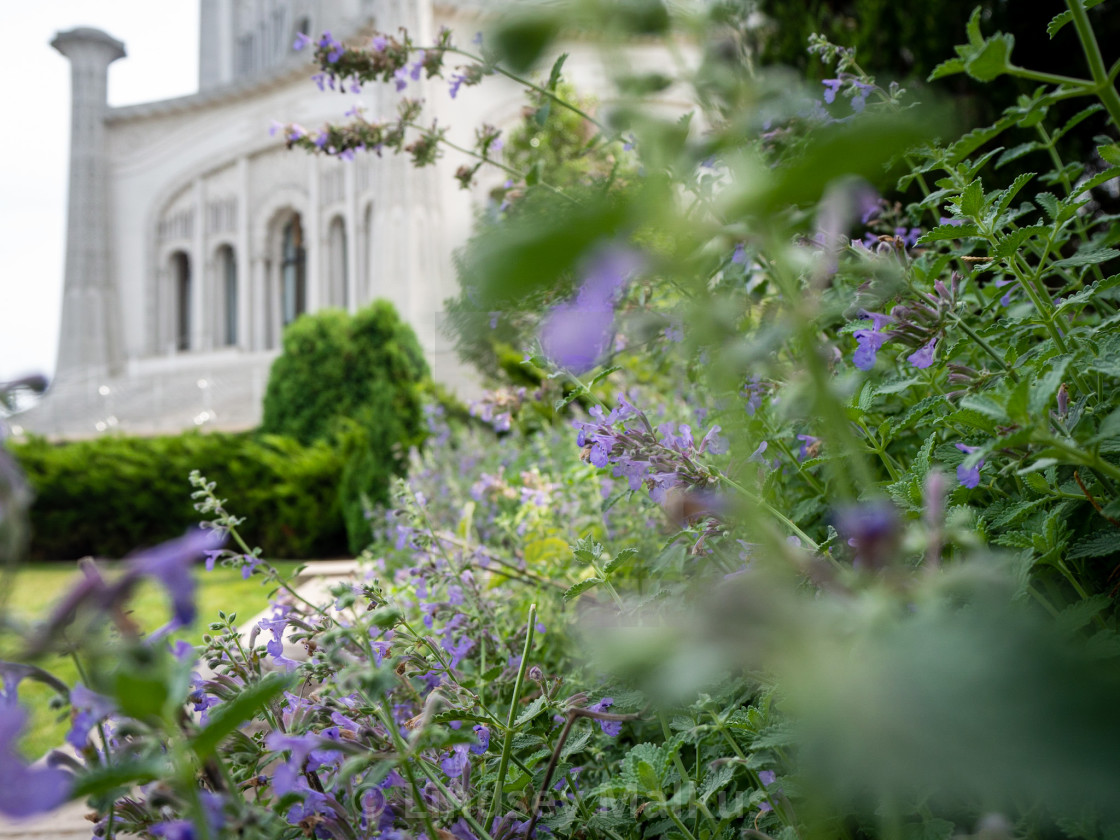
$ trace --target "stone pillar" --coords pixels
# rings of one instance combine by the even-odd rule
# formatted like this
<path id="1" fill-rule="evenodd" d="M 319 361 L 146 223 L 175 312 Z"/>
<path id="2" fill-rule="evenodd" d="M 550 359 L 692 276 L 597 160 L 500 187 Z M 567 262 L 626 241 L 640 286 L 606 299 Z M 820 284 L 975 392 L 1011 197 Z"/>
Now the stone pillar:
<path id="1" fill-rule="evenodd" d="M 247 350 L 259 348 L 259 328 L 251 320 L 251 313 L 263 307 L 261 291 L 255 288 L 252 278 L 251 246 L 249 214 L 250 201 L 249 158 L 243 155 L 237 161 L 238 183 L 237 206 L 237 244 L 235 257 L 237 266 L 238 332 L 238 347 Z"/>
<path id="2" fill-rule="evenodd" d="M 80 28 L 58 33 L 50 44 L 72 62 L 72 101 L 67 240 L 60 340 L 56 378 L 79 378 L 107 371 L 114 373 L 121 363 L 121 340 L 116 286 L 110 274 L 108 162 L 104 119 L 107 112 L 107 76 L 110 63 L 125 56 L 124 45 L 99 29 Z"/>

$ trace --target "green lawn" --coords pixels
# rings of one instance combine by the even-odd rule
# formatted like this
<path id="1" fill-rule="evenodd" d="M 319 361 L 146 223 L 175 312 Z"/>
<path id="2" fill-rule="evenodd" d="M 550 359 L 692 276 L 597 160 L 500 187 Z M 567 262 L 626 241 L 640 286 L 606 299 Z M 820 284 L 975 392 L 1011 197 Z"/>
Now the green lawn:
<path id="1" fill-rule="evenodd" d="M 268 590 L 258 575 L 244 581 L 239 570 L 220 567 L 209 573 L 200 566 L 197 574 L 198 588 L 197 593 L 198 617 L 193 627 L 177 632 L 173 637 L 199 643 L 210 622 L 216 620 L 218 610 L 237 613 L 241 621 L 246 621 L 267 607 Z M 15 618 L 30 620 L 46 616 L 54 603 L 80 576 L 75 563 L 22 563 L 13 576 L 0 578 L 0 585 L 11 588 L 4 595 L 1 608 Z M 48 708 L 54 692 L 42 684 L 26 679 L 20 686 L 20 701 L 31 713 L 30 727 L 21 744 L 26 756 L 33 758 L 60 744 L 69 726 L 67 714 Z M 156 585 L 144 583 L 130 601 L 131 617 L 144 631 L 152 631 L 167 623 L 170 613 L 166 593 Z M 34 663 L 53 673 L 70 686 L 77 680 L 76 664 L 70 658 L 50 657 Z M 17 647 L 13 639 L 0 636 L 0 658 L 11 657 Z M 288 561 L 274 563 L 286 578 L 302 564 Z"/>

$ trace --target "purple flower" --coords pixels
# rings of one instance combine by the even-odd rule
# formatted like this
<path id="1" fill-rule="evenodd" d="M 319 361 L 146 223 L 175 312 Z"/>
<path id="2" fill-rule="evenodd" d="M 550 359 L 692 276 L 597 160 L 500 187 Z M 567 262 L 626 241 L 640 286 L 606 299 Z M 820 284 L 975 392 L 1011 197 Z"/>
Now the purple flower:
<path id="1" fill-rule="evenodd" d="M 969 446 L 962 443 L 956 443 L 955 446 L 958 450 L 966 454 L 966 459 L 957 468 L 957 476 L 961 485 L 967 488 L 972 489 L 978 486 L 980 479 L 980 470 L 984 465 L 985 461 L 981 458 L 971 467 L 965 466 L 968 460 L 967 456 L 971 455 L 979 450 L 979 447 Z"/>
<path id="2" fill-rule="evenodd" d="M 745 247 L 743 243 L 737 243 L 733 252 L 731 260 L 733 264 L 745 265 L 747 260 L 746 259 Z"/>
<path id="3" fill-rule="evenodd" d="M 853 357 L 853 362 L 858 369 L 866 371 L 873 369 L 876 360 L 878 351 L 887 340 L 886 334 L 873 330 L 862 329 L 852 332 L 858 345 Z"/>
<path id="4" fill-rule="evenodd" d="M 372 48 L 377 52 L 384 52 L 387 47 L 388 43 L 387 39 L 382 35 L 378 34 L 371 40 Z"/>
<path id="5" fill-rule="evenodd" d="M 773 807 L 768 801 L 763 801 L 759 806 L 760 813 L 767 813 L 773 811 Z"/>
<path id="6" fill-rule="evenodd" d="M 476 754 L 482 754 L 487 751 L 490 741 L 490 729 L 483 724 L 476 724 L 473 728 L 478 740 L 476 744 L 470 745 L 470 752 Z"/>
<path id="7" fill-rule="evenodd" d="M 457 744 L 452 747 L 450 755 L 440 761 L 441 768 L 449 778 L 458 778 L 469 764 L 468 753 L 468 746 L 465 744 Z"/>
<path id="8" fill-rule="evenodd" d="M 293 50 L 300 51 L 312 43 L 311 38 L 306 33 L 298 32 L 292 46 Z"/>
<path id="9" fill-rule="evenodd" d="M 617 737 L 621 731 L 621 721 L 597 720 L 598 723 L 604 733 L 611 737 Z M 596 712 L 606 712 L 614 703 L 613 698 L 609 697 L 604 697 L 598 702 L 588 707 L 588 710 Z"/>
<path id="10" fill-rule="evenodd" d="M 826 79 L 821 81 L 825 88 L 824 98 L 825 104 L 833 104 L 839 91 L 843 84 L 842 79 Z"/>
<path id="11" fill-rule="evenodd" d="M 108 698 L 90 690 L 80 683 L 76 683 L 70 692 L 70 700 L 72 711 L 72 725 L 66 736 L 66 742 L 79 750 L 86 748 L 91 730 L 102 720 L 116 709 L 113 702 Z"/>
<path id="12" fill-rule="evenodd" d="M 409 67 L 409 76 L 414 81 L 419 81 L 425 58 L 425 50 L 420 50 L 417 54 L 417 60 Z"/>
<path id="13" fill-rule="evenodd" d="M 897 510 L 893 504 L 884 500 L 849 505 L 836 509 L 833 516 L 835 528 L 854 550 L 853 564 L 857 568 L 880 569 L 891 561 L 900 535 L 900 524 Z"/>
<path id="14" fill-rule="evenodd" d="M 193 823 L 187 820 L 173 820 L 153 824 L 148 830 L 154 836 L 164 838 L 168 840 L 195 840 L 197 836 Z"/>
<path id="15" fill-rule="evenodd" d="M 27 765 L 20 756 L 16 747 L 18 736 L 26 721 L 27 712 L 16 704 L 0 704 L 0 813 L 17 819 L 51 811 L 68 800 L 70 787 L 70 775 L 57 767 L 37 767 Z"/>
<path id="16" fill-rule="evenodd" d="M 407 71 L 403 66 L 394 72 L 394 76 L 396 91 L 399 92 L 403 91 L 407 87 L 408 81 L 408 75 Z"/>
<path id="17" fill-rule="evenodd" d="M 856 81 L 854 84 L 856 91 L 852 98 L 852 108 L 857 112 L 861 112 L 865 109 L 868 94 L 875 88 L 871 85 Z"/>
<path id="18" fill-rule="evenodd" d="M 803 461 L 811 457 L 815 457 L 815 452 L 817 447 L 821 440 L 815 436 L 804 434 L 798 434 L 796 437 L 801 443 L 799 451 L 799 460 Z"/>
<path id="19" fill-rule="evenodd" d="M 456 73 L 452 77 L 449 89 L 450 96 L 452 99 L 456 98 L 460 88 L 467 79 L 466 74 Z"/>
<path id="20" fill-rule="evenodd" d="M 194 600 L 195 581 L 189 567 L 209 551 L 218 547 L 224 540 L 223 535 L 216 531 L 196 529 L 181 538 L 167 542 L 134 557 L 130 564 L 129 579 L 136 576 L 153 578 L 160 583 L 171 597 L 173 610 L 173 621 L 179 626 L 189 626 L 197 615 Z"/>
<path id="21" fill-rule="evenodd" d="M 776 775 L 774 771 L 765 770 L 759 772 L 758 776 L 760 781 L 763 785 L 768 787 L 769 785 L 773 784 L 776 779 Z"/>
<path id="22" fill-rule="evenodd" d="M 934 354 L 937 338 L 935 337 L 926 344 L 907 357 L 910 364 L 919 369 L 926 369 L 932 365 L 934 358 Z"/>

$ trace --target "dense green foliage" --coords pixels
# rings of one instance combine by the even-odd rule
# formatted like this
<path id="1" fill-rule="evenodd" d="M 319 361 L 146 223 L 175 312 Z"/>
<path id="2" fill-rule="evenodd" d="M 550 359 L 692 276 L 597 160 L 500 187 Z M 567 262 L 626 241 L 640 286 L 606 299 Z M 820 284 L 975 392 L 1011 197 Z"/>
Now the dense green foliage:
<path id="1" fill-rule="evenodd" d="M 377 301 L 353 315 L 333 308 L 300 317 L 285 329 L 282 355 L 274 362 L 264 400 L 262 432 L 290 436 L 305 444 L 326 440 L 342 449 L 345 459 L 339 497 L 352 553 L 358 553 L 370 540 L 366 511 L 375 503 L 387 501 L 390 477 L 403 473 L 407 450 L 422 440 L 421 396 L 429 371 L 414 333 L 387 301 Z"/>
<path id="2" fill-rule="evenodd" d="M 336 488 L 345 467 L 341 452 L 322 442 L 306 446 L 284 437 L 192 432 L 176 436 L 145 438 L 107 436 L 93 440 L 56 444 L 37 438 L 10 445 L 36 496 L 31 507 L 31 558 L 39 560 L 70 560 L 84 556 L 122 557 L 138 548 L 180 535 L 198 519 L 190 497 L 189 473 L 196 468 L 222 482 L 223 491 L 237 495 L 245 521 L 243 528 L 268 556 L 290 558 L 329 557 L 343 553 L 346 543 Z"/>

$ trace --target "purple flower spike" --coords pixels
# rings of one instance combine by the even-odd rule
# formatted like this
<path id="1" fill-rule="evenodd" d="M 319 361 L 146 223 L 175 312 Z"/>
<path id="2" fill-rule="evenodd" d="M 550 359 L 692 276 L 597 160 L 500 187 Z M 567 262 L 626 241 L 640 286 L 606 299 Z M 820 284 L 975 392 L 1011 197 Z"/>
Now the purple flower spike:
<path id="1" fill-rule="evenodd" d="M 833 104 L 840 89 L 843 83 L 841 79 L 826 79 L 821 81 L 825 87 L 824 98 L 825 104 Z"/>
<path id="2" fill-rule="evenodd" d="M 470 752 L 476 754 L 482 754 L 486 752 L 489 746 L 490 740 L 490 732 L 489 728 L 482 724 L 478 724 L 473 727 L 479 742 L 470 746 Z"/>
<path id="3" fill-rule="evenodd" d="M 19 819 L 51 811 L 68 800 L 70 787 L 70 775 L 56 767 L 29 767 L 22 759 L 16 749 L 19 734 L 25 725 L 27 714 L 25 710 L 14 704 L 2 704 L 0 708 L 0 814 Z"/>
<path id="4" fill-rule="evenodd" d="M 957 476 L 961 485 L 967 488 L 972 489 L 978 486 L 980 479 L 980 470 L 984 465 L 984 459 L 980 459 L 973 467 L 966 467 L 967 458 L 957 468 Z M 977 451 L 979 447 L 970 446 L 960 443 L 956 443 L 956 448 L 968 456 Z"/>
<path id="5" fill-rule="evenodd" d="M 934 352 L 937 340 L 936 337 L 907 357 L 908 362 L 915 367 L 919 369 L 924 369 L 928 368 L 933 364 L 934 358 Z"/>

